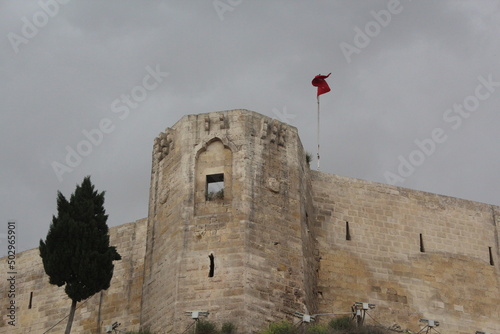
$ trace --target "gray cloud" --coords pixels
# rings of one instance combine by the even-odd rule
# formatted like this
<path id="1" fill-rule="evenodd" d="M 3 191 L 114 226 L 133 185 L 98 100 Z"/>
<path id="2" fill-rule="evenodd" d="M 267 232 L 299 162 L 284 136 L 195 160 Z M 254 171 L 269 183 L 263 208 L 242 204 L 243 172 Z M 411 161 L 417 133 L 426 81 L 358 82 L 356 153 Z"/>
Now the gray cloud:
<path id="1" fill-rule="evenodd" d="M 59 5 L 57 14 L 47 20 L 34 37 L 19 45 L 17 54 L 8 38 L 14 33 L 22 37 L 23 25 L 44 10 L 34 1 L 3 2 L 0 6 L 0 42 L 1 101 L 0 128 L 2 161 L 0 171 L 2 224 L 13 218 L 17 220 L 20 250 L 37 247 L 39 239 L 45 237 L 52 215 L 56 213 L 56 193 L 58 189 L 68 196 L 85 175 L 90 175 L 99 190 L 105 190 L 109 224 L 114 226 L 146 216 L 153 137 L 184 115 L 236 108 L 247 108 L 276 118 L 273 108 L 296 116 L 289 122 L 298 128 L 306 150 L 316 153 L 316 110 L 315 91 L 310 82 L 315 74 L 332 72 L 329 82 L 333 92 L 321 96 L 322 171 L 387 183 L 384 173 L 397 171 L 399 155 L 406 157 L 417 147 L 413 141 L 428 138 L 434 128 L 442 128 L 448 136 L 414 173 L 399 185 L 498 205 L 500 184 L 498 148 L 500 89 L 494 92 L 456 129 L 442 119 L 445 111 L 475 92 L 479 76 L 491 76 L 500 82 L 498 59 L 500 28 L 500 12 L 496 1 L 399 1 L 399 14 L 392 14 L 389 23 L 378 32 L 348 63 L 340 47 L 342 42 L 354 45 L 357 27 L 363 31 L 369 22 L 377 22 L 373 14 L 388 9 L 391 1 L 243 1 L 220 17 L 211 1 L 72 1 Z M 85 137 L 82 131 L 98 128 L 101 119 L 109 119 L 115 127 L 60 183 L 51 166 L 53 161 L 64 162 L 67 146 L 74 148 Z M 122 119 L 112 109 L 113 102 L 142 84 L 148 66 L 157 66 L 170 75 Z"/>

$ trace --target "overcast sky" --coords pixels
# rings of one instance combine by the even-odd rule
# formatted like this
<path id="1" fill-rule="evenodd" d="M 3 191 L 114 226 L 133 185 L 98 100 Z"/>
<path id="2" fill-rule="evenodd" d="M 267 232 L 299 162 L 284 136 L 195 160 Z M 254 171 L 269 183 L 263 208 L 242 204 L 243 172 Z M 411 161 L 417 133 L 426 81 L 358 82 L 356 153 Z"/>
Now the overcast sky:
<path id="1" fill-rule="evenodd" d="M 0 83 L 1 196 L 0 201 L 0 255 L 6 254 L 7 221 L 16 220 L 17 246 L 19 251 L 37 247 L 40 239 L 46 236 L 52 217 L 56 212 L 56 194 L 59 189 L 67 198 L 88 174 L 99 191 L 106 191 L 105 203 L 110 227 L 147 217 L 147 210 L 153 140 L 164 129 L 171 126 L 184 115 L 242 108 L 252 110 L 296 126 L 305 149 L 316 154 L 316 91 L 310 82 L 315 75 L 332 73 L 328 80 L 332 91 L 321 96 L 321 171 L 498 205 L 500 201 L 500 61 L 500 2 L 492 0 L 449 1 L 371 0 L 360 1 L 220 0 L 159 1 L 19 0 L 0 2 L 0 68 L 2 79 Z M 85 153 L 79 159 L 67 152 Z"/>

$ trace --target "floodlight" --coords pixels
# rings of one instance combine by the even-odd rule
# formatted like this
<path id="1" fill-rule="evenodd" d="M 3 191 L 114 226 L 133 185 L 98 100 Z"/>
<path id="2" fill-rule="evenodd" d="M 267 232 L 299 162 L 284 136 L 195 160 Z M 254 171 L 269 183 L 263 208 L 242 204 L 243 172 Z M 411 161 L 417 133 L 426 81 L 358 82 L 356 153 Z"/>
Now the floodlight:
<path id="1" fill-rule="evenodd" d="M 190 314 L 192 319 L 199 319 L 200 316 L 208 316 L 209 314 L 209 312 L 207 311 L 185 311 L 185 313 L 189 313 Z"/>
<path id="2" fill-rule="evenodd" d="M 356 309 L 361 309 L 366 310 L 373 309 L 375 308 L 375 304 L 368 303 L 364 302 L 355 302 L 355 305 Z"/>
<path id="3" fill-rule="evenodd" d="M 315 321 L 315 317 L 318 315 L 313 315 L 305 314 L 298 312 L 297 312 L 292 313 L 294 314 L 290 313 L 294 316 L 302 319 L 302 322 L 309 323 Z"/>
<path id="4" fill-rule="evenodd" d="M 422 318 L 421 320 L 420 318 L 420 322 L 427 323 L 428 326 L 432 328 L 433 327 L 438 327 L 439 325 L 439 321 L 426 319 Z"/>

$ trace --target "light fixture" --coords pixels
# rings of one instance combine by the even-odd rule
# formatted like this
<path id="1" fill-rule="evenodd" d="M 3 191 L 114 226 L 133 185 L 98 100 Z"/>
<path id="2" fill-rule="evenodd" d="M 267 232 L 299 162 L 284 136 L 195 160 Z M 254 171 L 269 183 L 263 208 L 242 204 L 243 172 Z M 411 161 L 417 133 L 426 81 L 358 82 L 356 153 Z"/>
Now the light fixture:
<path id="1" fill-rule="evenodd" d="M 305 314 L 298 312 L 294 312 L 293 314 L 294 316 L 302 319 L 302 322 L 307 323 L 309 323 L 315 321 L 315 319 L 316 315 L 313 315 Z"/>
<path id="2" fill-rule="evenodd" d="M 439 322 L 438 321 L 426 319 L 422 318 L 421 320 L 420 318 L 420 322 L 426 323 L 428 327 L 434 328 L 432 327 L 437 327 L 439 326 Z"/>
<path id="3" fill-rule="evenodd" d="M 185 311 L 185 313 L 189 313 L 190 314 L 192 319 L 199 319 L 200 316 L 205 316 L 205 317 L 209 315 L 209 312 L 207 311 Z"/>
<path id="4" fill-rule="evenodd" d="M 361 310 L 365 310 L 374 309 L 376 305 L 374 304 L 362 302 L 355 302 L 355 308 Z"/>

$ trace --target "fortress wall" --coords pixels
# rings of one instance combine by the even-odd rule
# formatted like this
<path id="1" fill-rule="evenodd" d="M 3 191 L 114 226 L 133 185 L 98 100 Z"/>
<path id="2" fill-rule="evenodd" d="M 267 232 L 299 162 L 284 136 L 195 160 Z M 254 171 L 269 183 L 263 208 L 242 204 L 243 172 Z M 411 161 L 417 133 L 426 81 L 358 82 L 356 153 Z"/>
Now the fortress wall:
<path id="1" fill-rule="evenodd" d="M 234 122 L 224 113 L 210 113 L 210 114 L 186 116 L 157 138 L 154 150 L 150 199 L 145 279 L 141 327 L 163 332 L 182 332 L 194 323 L 187 311 L 210 311 L 210 320 L 220 323 L 231 320 L 235 322 L 243 319 L 244 289 L 244 266 L 245 254 L 244 241 L 245 225 L 239 221 L 245 216 L 242 212 L 241 196 L 233 197 L 232 192 L 242 193 L 242 167 L 233 161 L 243 162 L 243 151 L 238 151 L 236 147 L 246 143 L 240 138 L 243 131 L 237 128 L 245 125 L 240 119 Z M 223 198 L 206 201 L 206 175 L 224 174 L 224 187 Z M 210 278 L 212 262 L 214 271 Z M 238 114 L 231 117 L 242 117 Z"/>
<path id="2" fill-rule="evenodd" d="M 317 293 L 320 259 L 316 231 L 314 223 L 316 215 L 316 209 L 313 200 L 313 190 L 311 180 L 310 167 L 306 160 L 306 154 L 299 138 L 298 149 L 298 155 L 300 163 L 300 176 L 299 176 L 301 200 L 301 214 L 302 220 L 301 224 L 302 234 L 302 245 L 304 273 L 304 280 L 303 284 L 305 294 L 304 298 L 308 308 L 306 313 L 315 314 L 319 312 L 318 303 L 318 293 Z"/>
<path id="3" fill-rule="evenodd" d="M 122 261 L 116 261 L 110 288 L 106 291 L 96 294 L 87 300 L 77 304 L 72 330 L 75 333 L 104 333 L 104 326 L 115 321 L 122 323 L 120 328 L 131 330 L 139 328 L 139 320 L 145 241 L 146 223 L 144 219 L 136 222 L 110 228 L 110 244 L 115 246 L 122 257 Z M 44 271 L 42 262 L 37 248 L 17 254 L 16 263 L 16 326 L 7 325 L 9 320 L 6 316 L 6 312 L 9 300 L 4 294 L 0 301 L 1 314 L 0 333 L 19 334 L 31 333 L 35 334 L 64 332 L 67 322 L 65 318 L 69 312 L 71 302 L 64 292 L 64 288 L 49 284 L 49 279 Z M 7 289 L 7 279 L 3 271 L 0 281 L 0 290 L 3 295 Z M 0 262 L 5 263 L 7 258 L 1 258 Z"/>
<path id="4" fill-rule="evenodd" d="M 231 116 L 223 112 L 200 115 L 190 115 L 181 123 L 176 125 L 177 132 L 182 133 L 184 148 L 189 146 L 194 149 L 185 150 L 186 164 L 183 171 L 189 176 L 189 183 L 185 183 L 186 191 L 186 207 L 182 222 L 184 227 L 183 238 L 183 249 L 180 260 L 178 287 L 177 311 L 174 319 L 168 319 L 174 326 L 174 333 L 182 333 L 194 322 L 185 311 L 201 310 L 211 312 L 207 318 L 220 326 L 225 322 L 232 322 L 243 327 L 246 318 L 244 312 L 244 301 L 245 225 L 240 222 L 243 217 L 241 196 L 244 170 L 242 166 L 244 151 L 237 149 L 246 144 L 243 137 L 244 120 L 235 120 L 240 114 Z M 207 200 L 207 175 L 223 174 L 223 188 L 216 186 L 212 191 L 213 195 L 224 189 L 221 196 Z"/>
<path id="5" fill-rule="evenodd" d="M 318 293 L 321 313 L 350 311 L 350 307 L 355 301 L 375 303 L 377 308 L 369 312 L 376 320 L 386 325 L 399 324 L 402 328 L 420 331 L 419 318 L 426 318 L 440 321 L 439 331 L 443 333 L 472 333 L 478 330 L 497 333 L 500 329 L 500 309 L 498 305 L 500 290 L 498 231 L 498 207 L 470 201 L 312 171 L 314 200 L 317 210 L 316 223 L 321 257 Z M 347 221 L 351 240 L 346 240 Z M 490 264 L 490 248 L 494 265 Z M 421 250 L 420 234 L 423 242 Z"/>
<path id="6" fill-rule="evenodd" d="M 297 129 L 277 121 L 257 115 L 253 120 L 252 145 L 247 153 L 249 166 L 248 185 L 251 209 L 249 213 L 250 219 L 247 230 L 247 246 L 249 257 L 247 269 L 247 298 L 246 307 L 251 318 L 252 330 L 260 330 L 266 326 L 268 322 L 287 318 L 292 321 L 291 313 L 296 312 L 310 313 L 316 310 L 314 290 L 317 264 L 314 259 L 314 238 L 307 228 L 307 213 L 314 216 L 313 202 L 308 202 L 307 196 L 310 191 L 310 181 L 302 172 L 307 169 L 305 155 L 297 133 Z"/>
<path id="7" fill-rule="evenodd" d="M 303 174 L 306 167 L 305 157 L 296 129 L 280 122 L 247 110 L 228 111 L 186 116 L 156 139 L 153 157 L 145 279 L 141 327 L 159 331 L 183 332 L 193 322 L 185 311 L 210 311 L 209 319 L 221 325 L 225 321 L 231 321 L 246 332 L 260 329 L 271 321 L 288 317 L 290 312 L 316 310 L 314 289 L 317 277 L 313 230 L 307 228 L 307 214 L 314 216 L 309 177 Z M 222 199 L 206 200 L 207 176 L 224 174 L 224 195 Z M 210 256 L 213 256 L 215 272 L 210 278 Z"/>
<path id="8" fill-rule="evenodd" d="M 113 277 L 110 288 L 103 293 L 101 312 L 101 328 L 116 321 L 122 324 L 118 329 L 125 330 L 138 330 L 140 323 L 141 302 L 144 270 L 145 242 L 147 224 L 147 219 L 145 218 L 134 222 L 110 228 L 110 244 L 116 246 L 118 251 L 121 255 L 122 259 L 116 262 Z"/>
<path id="9" fill-rule="evenodd" d="M 122 323 L 120 330 L 151 329 L 158 332 L 181 333 L 194 322 L 184 311 L 210 311 L 209 320 L 221 324 L 226 321 L 234 322 L 242 333 L 258 332 L 270 322 L 284 319 L 298 321 L 289 313 L 298 312 L 310 314 L 348 312 L 355 301 L 377 304 L 365 322 L 399 325 L 416 332 L 420 330 L 419 318 L 440 320 L 439 333 L 500 332 L 500 268 L 500 207 L 313 171 L 308 168 L 296 128 L 247 110 L 233 110 L 184 117 L 172 127 L 159 135 L 154 146 L 148 219 L 110 228 L 111 245 L 115 245 L 123 259 L 115 263 L 114 275 L 109 289 L 78 305 L 73 326 L 74 333 L 104 333 L 104 326 L 116 321 Z M 16 327 L 9 326 L 7 316 L 8 298 L 0 297 L 0 333 L 61 333 L 67 322 L 56 323 L 68 315 L 70 303 L 63 290 L 48 283 L 37 248 L 16 255 Z M 224 198 L 216 201 L 206 201 L 207 175 L 224 174 Z M 7 270 L 0 277 L 1 292 L 8 289 Z M 213 255 L 214 275 L 210 277 L 210 259 Z M 329 321 L 334 316 L 319 316 L 320 321 Z"/>
<path id="10" fill-rule="evenodd" d="M 155 144 L 151 187 L 145 279 L 141 327 L 159 331 L 183 332 L 194 321 L 184 312 L 198 310 L 210 312 L 209 320 L 221 324 L 226 321 L 232 322 L 245 332 L 259 330 L 271 321 L 287 317 L 287 312 L 311 310 L 315 309 L 315 296 L 313 292 L 317 276 L 313 245 L 303 246 L 305 241 L 314 244 L 314 239 L 306 227 L 306 212 L 314 216 L 312 201 L 306 198 L 310 191 L 310 179 L 302 178 L 305 167 L 305 157 L 295 128 L 247 110 L 228 111 L 186 116 L 158 137 Z M 207 180 L 205 176 L 224 173 L 224 198 L 212 201 L 205 198 Z M 209 278 L 209 255 L 213 256 L 215 268 L 214 276 Z"/>
<path id="11" fill-rule="evenodd" d="M 185 162 L 182 158 L 182 150 L 174 129 L 167 129 L 155 142 L 151 178 L 146 246 L 143 294 L 141 313 L 141 328 L 146 328 L 167 330 L 166 325 L 168 321 L 174 317 L 177 297 L 177 281 L 180 260 L 183 249 L 182 243 L 183 223 L 183 210 L 187 196 L 186 191 L 187 176 L 181 172 L 182 166 Z"/>
<path id="12" fill-rule="evenodd" d="M 149 328 L 154 331 L 181 332 L 194 323 L 187 311 L 210 311 L 210 320 L 220 323 L 231 320 L 237 322 L 243 319 L 244 289 L 245 225 L 240 222 L 245 216 L 241 196 L 233 197 L 232 192 L 242 193 L 242 165 L 244 152 L 238 150 L 245 142 L 241 137 L 244 132 L 238 128 L 245 125 L 239 120 L 232 121 L 232 117 L 242 117 L 238 114 L 225 119 L 226 113 L 209 113 L 211 114 L 185 116 L 171 128 L 159 135 L 159 146 L 167 149 L 164 155 L 154 156 L 151 186 L 145 280 L 142 317 L 142 328 Z M 206 175 L 224 174 L 224 187 L 223 198 L 206 201 Z M 156 143 L 154 152 L 160 152 Z M 211 262 L 214 268 L 211 278 Z"/>

